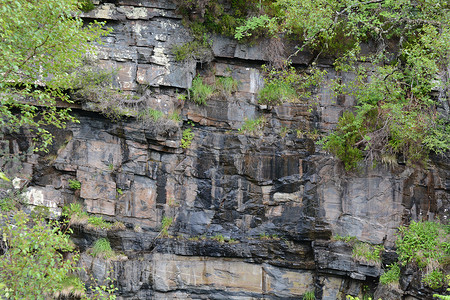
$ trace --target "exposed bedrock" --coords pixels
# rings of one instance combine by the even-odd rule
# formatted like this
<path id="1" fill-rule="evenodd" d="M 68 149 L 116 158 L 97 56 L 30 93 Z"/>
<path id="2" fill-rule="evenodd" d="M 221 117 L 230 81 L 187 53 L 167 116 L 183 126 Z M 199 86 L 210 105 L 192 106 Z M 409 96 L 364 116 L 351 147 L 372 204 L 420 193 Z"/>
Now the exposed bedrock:
<path id="1" fill-rule="evenodd" d="M 55 142 L 49 154 L 29 156 L 21 175 L 32 179 L 27 193 L 30 204 L 48 206 L 57 215 L 64 204 L 80 202 L 88 213 L 100 216 L 109 221 L 122 221 L 127 229 L 109 231 L 74 225 L 74 240 L 82 253 L 81 261 L 101 280 L 112 266 L 120 299 L 300 299 L 307 291 L 314 291 L 317 299 L 344 299 L 345 294 L 362 295 L 364 285 L 375 291 L 382 266 L 353 258 L 351 246 L 331 238 L 336 235 L 354 236 L 361 241 L 384 246 L 388 251 L 381 265 L 392 262 L 389 252 L 394 246 L 396 228 L 412 220 L 436 219 L 447 220 L 449 212 L 450 164 L 441 157 L 434 157 L 426 169 L 412 169 L 401 163 L 396 166 L 363 167 L 357 172 L 347 173 L 340 162 L 322 150 L 315 140 L 318 134 L 327 132 L 334 127 L 340 114 L 354 103 L 350 97 L 334 96 L 329 87 L 328 81 L 339 76 L 344 80 L 351 79 L 351 74 L 336 74 L 325 60 L 319 65 L 328 71 L 324 86 L 314 91 L 318 99 L 314 104 L 303 102 L 271 106 L 258 105 L 257 90 L 263 85 L 261 65 L 268 58 L 263 42 L 248 46 L 224 37 L 212 36 L 214 60 L 206 65 L 175 61 L 171 48 L 192 39 L 170 1 L 134 1 L 120 0 L 99 2 L 96 9 L 83 16 L 89 19 L 105 20 L 114 30 L 99 49 L 98 57 L 102 66 L 117 69 L 115 85 L 125 91 L 137 94 L 144 85 L 147 91 L 138 95 L 150 107 L 169 113 L 179 109 L 183 120 L 179 122 L 164 119 L 144 123 L 133 118 L 113 122 L 94 111 L 85 103 L 73 111 L 81 123 L 71 124 L 64 130 L 55 130 Z M 196 73 L 201 73 L 206 80 L 219 76 L 231 76 L 239 82 L 238 90 L 231 94 L 216 94 L 203 106 L 177 99 L 177 94 L 189 88 Z M 425 299 L 431 295 L 412 275 L 390 299 Z M 107 237 L 115 251 L 122 254 L 121 259 L 106 261 L 89 255 L 88 250 L 98 237 Z M 264 116 L 265 126 L 253 132 L 240 131 L 245 121 Z M 11 151 L 25 150 L 27 137 L 8 140 Z M 195 134 L 188 149 L 181 148 L 182 131 L 189 128 Z M 293 60 L 298 67 L 311 59 L 309 53 L 300 53 Z M 167 235 L 160 233 L 163 217 L 173 218 Z M 82 189 L 76 190 L 69 188 L 69 179 L 80 181 Z"/>

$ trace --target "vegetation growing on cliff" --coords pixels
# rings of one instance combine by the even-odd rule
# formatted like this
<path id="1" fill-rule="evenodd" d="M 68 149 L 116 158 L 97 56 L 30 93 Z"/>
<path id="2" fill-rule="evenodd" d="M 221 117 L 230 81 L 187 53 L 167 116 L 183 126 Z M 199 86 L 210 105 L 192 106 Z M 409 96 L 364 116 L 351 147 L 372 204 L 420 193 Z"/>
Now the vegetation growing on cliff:
<path id="1" fill-rule="evenodd" d="M 406 0 L 399 1 L 377 0 L 363 2 L 354 0 L 338 1 L 321 0 L 317 1 L 278 0 L 262 2 L 255 6 L 251 3 L 245 13 L 241 14 L 234 30 L 221 32 L 234 32 L 234 37 L 239 40 L 254 38 L 263 35 L 280 44 L 283 40 L 290 39 L 298 44 L 296 52 L 285 54 L 285 59 L 296 55 L 299 51 L 308 50 L 314 54 L 313 63 L 323 56 L 334 58 L 334 66 L 338 76 L 333 85 L 337 95 L 348 95 L 356 98 L 357 104 L 353 111 L 346 112 L 340 120 L 336 131 L 323 141 L 326 149 L 333 153 L 343 161 L 347 170 L 354 169 L 362 159 L 370 164 L 380 161 L 395 161 L 399 158 L 410 165 L 425 165 L 429 151 L 444 153 L 450 149 L 450 133 L 449 122 L 439 114 L 437 108 L 448 95 L 445 68 L 449 62 L 450 34 L 449 24 L 450 16 L 448 2 L 439 0 L 425 2 Z M 267 72 L 266 85 L 259 95 L 262 103 L 274 103 L 294 99 L 298 90 L 290 79 L 292 74 L 288 64 L 275 64 L 281 59 L 273 59 L 272 64 L 276 69 Z M 212 24 L 208 16 L 226 14 L 212 1 L 199 1 L 180 1 L 181 8 L 190 11 L 194 11 L 200 16 L 197 21 L 208 27 Z M 342 82 L 340 74 L 355 73 L 354 80 Z M 271 49 L 282 56 L 283 45 Z M 370 45 L 371 51 L 365 50 L 361 45 Z M 234 12 L 232 3 L 228 15 L 232 16 Z"/>
<path id="2" fill-rule="evenodd" d="M 99 41 L 100 36 L 108 32 L 101 29 L 101 24 L 97 23 L 84 26 L 82 21 L 77 15 L 79 4 L 78 0 L 7 1 L 3 0 L 0 3 L 1 10 L 0 19 L 0 93 L 1 97 L 0 114 L 0 127 L 15 131 L 22 127 L 26 127 L 39 136 L 41 140 L 37 148 L 44 151 L 52 140 L 52 136 L 44 126 L 50 124 L 62 129 L 68 121 L 75 121 L 73 117 L 69 115 L 69 109 L 58 109 L 57 100 L 71 102 L 64 91 L 71 87 L 68 74 L 77 68 L 80 64 L 84 54 L 93 50 L 93 41 Z"/>

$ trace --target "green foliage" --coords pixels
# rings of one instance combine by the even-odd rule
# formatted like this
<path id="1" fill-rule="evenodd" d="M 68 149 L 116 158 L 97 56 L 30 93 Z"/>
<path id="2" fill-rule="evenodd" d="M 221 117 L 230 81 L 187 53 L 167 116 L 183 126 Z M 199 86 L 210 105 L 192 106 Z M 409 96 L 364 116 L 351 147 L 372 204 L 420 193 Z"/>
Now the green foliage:
<path id="1" fill-rule="evenodd" d="M 302 299 L 303 300 L 314 300 L 316 299 L 314 291 L 306 291 L 303 296 Z"/>
<path id="2" fill-rule="evenodd" d="M 108 230 L 112 228 L 113 224 L 110 223 L 102 219 L 104 218 L 101 217 L 93 216 L 89 216 L 88 221 L 87 221 L 89 225 L 95 228 Z"/>
<path id="3" fill-rule="evenodd" d="M 81 182 L 77 180 L 70 179 L 68 180 L 69 184 L 69 187 L 72 189 L 77 190 L 81 189 Z"/>
<path id="4" fill-rule="evenodd" d="M 335 132 L 324 139 L 324 148 L 337 156 L 340 160 L 344 162 L 345 168 L 347 170 L 355 169 L 360 161 L 363 159 L 363 151 L 353 145 L 360 141 L 361 134 L 366 137 L 364 128 L 361 124 L 363 119 L 359 118 L 356 118 L 354 114 L 350 112 L 344 112 L 343 116 L 340 118 Z M 361 128 L 364 132 L 360 133 Z"/>
<path id="5" fill-rule="evenodd" d="M 410 165 L 417 166 L 426 164 L 429 151 L 444 153 L 450 149 L 450 123 L 435 112 L 439 101 L 445 101 L 446 79 L 442 74 L 449 62 L 450 34 L 450 12 L 447 8 L 447 3 L 437 0 L 429 3 L 410 1 L 367 1 L 309 0 L 304 1 L 278 0 L 262 3 L 261 13 L 248 19 L 236 32 L 235 37 L 239 39 L 263 31 L 273 38 L 284 34 L 301 45 L 292 57 L 302 51 L 312 51 L 317 55 L 312 61 L 316 61 L 320 55 L 327 54 L 329 59 L 335 57 L 335 68 L 339 75 L 335 82 L 336 95 L 350 95 L 358 101 L 352 117 L 349 112 L 343 116 L 336 131 L 325 141 L 325 147 L 344 161 L 346 169 L 354 169 L 364 158 L 368 164 L 383 161 L 383 157 L 401 157 Z M 293 86 L 279 78 L 267 82 L 261 98 L 263 103 L 272 103 L 284 98 L 294 98 Z M 361 53 L 361 43 L 373 44 L 377 51 Z M 354 80 L 342 79 L 339 74 L 356 73 Z M 432 94 L 439 91 L 442 99 L 437 100 Z"/>
<path id="6" fill-rule="evenodd" d="M 259 134 L 262 132 L 267 122 L 266 117 L 262 116 L 256 119 L 245 119 L 244 123 L 240 129 L 238 129 L 239 133 L 243 133 L 250 134 L 254 135 Z"/>
<path id="7" fill-rule="evenodd" d="M 79 0 L 79 4 L 78 5 L 80 10 L 86 13 L 94 9 L 95 7 L 91 0 Z"/>
<path id="8" fill-rule="evenodd" d="M 354 236 L 341 236 L 338 234 L 332 236 L 333 240 L 347 242 L 345 243 L 350 243 L 354 244 L 357 240 L 358 239 Z"/>
<path id="9" fill-rule="evenodd" d="M 238 85 L 239 84 L 237 80 L 236 80 L 232 77 L 217 77 L 216 80 L 215 84 L 216 90 L 220 91 L 222 93 L 227 96 L 231 95 L 232 93 L 237 91 Z"/>
<path id="10" fill-rule="evenodd" d="M 214 91 L 214 87 L 211 86 L 204 83 L 203 84 L 203 79 L 199 76 L 198 76 L 194 78 L 192 82 L 192 86 L 189 90 L 190 94 L 190 99 L 194 101 L 196 104 L 201 105 L 206 105 L 206 101 L 209 97 L 213 95 Z"/>
<path id="11" fill-rule="evenodd" d="M 71 88 L 70 76 L 66 76 L 79 66 L 85 53 L 94 50 L 94 46 L 90 42 L 99 40 L 100 36 L 109 33 L 101 29 L 100 23 L 83 26 L 83 22 L 76 13 L 79 4 L 78 0 L 6 1 L 1 1 L 0 30 L 0 75 L 0 92 L 2 96 L 2 104 L 0 108 L 0 128 L 7 128 L 11 132 L 17 131 L 24 126 L 38 136 L 40 144 L 35 149 L 44 151 L 52 141 L 52 134 L 42 126 L 50 124 L 61 129 L 70 121 L 76 121 L 73 117 L 69 115 L 70 109 L 59 109 L 55 100 L 70 101 L 64 91 Z"/>
<path id="12" fill-rule="evenodd" d="M 234 36 L 236 27 L 244 24 L 245 17 L 250 14 L 253 14 L 257 9 L 260 2 L 256 0 L 247 1 L 243 0 L 235 0 L 225 3 L 209 0 L 177 0 L 176 2 L 182 15 L 183 15 L 185 24 L 190 27 L 194 34 L 199 31 L 200 26 L 202 31 L 208 31 L 229 36 Z M 197 18 L 191 18 L 196 20 L 194 21 L 188 21 L 192 15 L 197 15 Z"/>
<path id="13" fill-rule="evenodd" d="M 180 116 L 179 112 L 175 111 L 171 113 L 170 113 L 168 117 L 171 120 L 175 122 L 181 122 L 182 120 L 181 116 Z"/>
<path id="14" fill-rule="evenodd" d="M 138 119 L 143 120 L 141 121 L 151 120 L 154 122 L 155 122 L 164 117 L 164 113 L 162 111 L 156 110 L 152 108 L 148 108 L 145 110 L 141 111 L 138 115 Z"/>
<path id="15" fill-rule="evenodd" d="M 175 60 L 180 62 L 187 60 L 193 60 L 197 62 L 207 62 L 212 60 L 212 56 L 211 49 L 212 43 L 210 39 L 207 34 L 203 34 L 201 38 L 191 41 L 181 45 L 173 45 L 172 52 L 175 56 Z"/>
<path id="16" fill-rule="evenodd" d="M 224 236 L 220 234 L 216 234 L 215 236 L 211 237 L 211 239 L 216 241 L 220 243 L 224 243 L 225 241 L 225 240 Z"/>
<path id="17" fill-rule="evenodd" d="M 385 285 L 388 284 L 395 284 L 399 282 L 400 276 L 400 266 L 396 263 L 389 265 L 389 270 L 383 273 L 380 277 L 380 283 Z"/>
<path id="18" fill-rule="evenodd" d="M 450 295 L 443 295 L 437 294 L 433 294 L 433 297 L 435 297 L 439 299 L 446 300 L 450 300 Z M 446 276 L 447 286 L 450 286 L 450 275 L 448 275 Z M 450 288 L 447 288 L 447 292 L 450 292 Z"/>
<path id="19" fill-rule="evenodd" d="M 78 254 L 65 259 L 62 253 L 73 251 L 73 245 L 70 241 L 69 236 L 60 231 L 61 224 L 52 220 L 49 224 L 42 219 L 31 220 L 24 212 L 18 211 L 12 219 L 7 216 L 1 215 L 1 228 L 4 244 L 4 254 L 0 256 L 0 297 L 10 299 L 47 299 L 58 293 L 63 289 L 65 280 L 74 272 L 78 270 L 76 266 Z"/>
<path id="20" fill-rule="evenodd" d="M 290 65 L 288 62 L 283 68 L 269 68 L 263 64 L 263 70 L 265 74 L 264 80 L 265 84 L 263 88 L 260 90 L 258 95 L 259 99 L 259 103 L 263 104 L 276 105 L 285 102 L 294 102 L 303 99 L 310 99 L 312 96 L 312 88 L 319 85 L 326 72 L 315 67 L 311 68 L 306 72 L 302 74 L 298 73 L 295 68 Z"/>
<path id="21" fill-rule="evenodd" d="M 446 264 L 450 257 L 450 226 L 428 221 L 424 222 L 413 222 L 408 227 L 404 226 L 399 228 L 399 235 L 396 244 L 399 257 L 399 262 L 403 265 L 410 263 L 414 263 L 421 269 L 425 271 L 422 281 L 429 286 L 434 289 L 441 287 L 444 283 L 445 279 L 443 271 L 443 264 Z"/>
<path id="22" fill-rule="evenodd" d="M 161 224 L 162 222 L 161 231 L 161 235 L 164 237 L 168 237 L 169 235 L 168 230 L 170 226 L 171 226 L 173 222 L 173 218 L 172 218 L 165 216 L 162 219 Z"/>
<path id="23" fill-rule="evenodd" d="M 267 240 L 271 240 L 271 239 L 275 240 L 279 240 L 280 239 L 278 235 L 277 234 L 273 234 L 271 235 L 264 232 L 259 235 L 260 239 Z"/>
<path id="24" fill-rule="evenodd" d="M 116 189 L 116 190 L 119 195 L 123 195 L 123 190 L 119 188 Z"/>
<path id="25" fill-rule="evenodd" d="M 94 242 L 94 244 L 92 248 L 91 255 L 95 257 L 100 257 L 106 259 L 112 258 L 116 255 L 115 254 L 111 247 L 109 240 L 105 238 L 100 238 Z"/>
<path id="26" fill-rule="evenodd" d="M 186 128 L 188 129 L 183 130 L 181 142 L 181 146 L 184 150 L 185 149 L 189 148 L 195 135 L 194 134 L 190 128 Z"/>
<path id="27" fill-rule="evenodd" d="M 381 263 L 381 255 L 384 250 L 384 246 L 382 245 L 372 245 L 368 243 L 362 242 L 356 242 L 353 246 L 352 255 L 355 259 L 369 263 L 377 264 Z"/>

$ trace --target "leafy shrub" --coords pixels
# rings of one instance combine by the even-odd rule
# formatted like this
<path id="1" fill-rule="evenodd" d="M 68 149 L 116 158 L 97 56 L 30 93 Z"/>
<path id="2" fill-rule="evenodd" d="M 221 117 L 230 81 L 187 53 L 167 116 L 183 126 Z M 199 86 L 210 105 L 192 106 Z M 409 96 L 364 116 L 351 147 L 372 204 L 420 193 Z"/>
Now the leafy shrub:
<path id="1" fill-rule="evenodd" d="M 350 112 L 344 112 L 343 116 L 339 120 L 337 127 L 334 133 L 330 135 L 323 140 L 325 149 L 337 156 L 344 164 L 346 170 L 355 169 L 360 161 L 363 159 L 363 152 L 354 145 L 361 139 L 361 135 L 365 135 L 365 130 L 361 131 L 360 120 L 356 118 L 354 114 Z"/>
<path id="2" fill-rule="evenodd" d="M 19 211 L 11 218 L 0 214 L 0 229 L 2 233 L 3 245 L 3 253 L 0 257 L 0 299 L 46 299 L 62 290 L 64 286 L 64 281 L 74 272 L 80 270 L 75 266 L 79 255 L 73 255 L 64 260 L 63 253 L 74 251 L 74 246 L 69 236 L 59 230 L 65 225 L 55 221 L 47 222 L 43 219 L 31 219 L 25 212 Z"/>
<path id="3" fill-rule="evenodd" d="M 107 259 L 115 256 L 115 254 L 110 245 L 110 243 L 108 239 L 104 238 L 99 238 L 101 239 L 96 240 L 92 248 L 91 255 L 95 257 L 99 257 Z"/>
<path id="4" fill-rule="evenodd" d="M 399 229 L 399 234 L 396 242 L 397 250 L 399 257 L 399 262 L 403 265 L 410 263 L 416 264 L 424 273 L 422 281 L 429 286 L 434 289 L 442 286 L 445 279 L 442 272 L 443 264 L 447 264 L 450 256 L 450 226 L 428 221 L 424 222 L 418 222 L 412 221 L 409 226 L 401 226 Z"/>
<path id="5" fill-rule="evenodd" d="M 68 179 L 70 180 L 68 180 L 69 184 L 69 187 L 72 189 L 77 190 L 81 189 L 81 182 L 77 180 Z"/>
<path id="6" fill-rule="evenodd" d="M 262 104 L 275 105 L 286 102 L 294 102 L 301 99 L 308 99 L 312 98 L 312 88 L 320 83 L 326 72 L 315 67 L 310 68 L 308 71 L 302 74 L 298 73 L 295 68 L 288 63 L 282 68 L 269 68 L 263 64 L 263 69 L 265 77 L 264 80 L 265 83 L 263 88 L 258 92 L 259 102 Z"/>
<path id="7" fill-rule="evenodd" d="M 388 271 L 383 273 L 380 277 L 380 283 L 385 284 L 393 284 L 398 283 L 398 282 L 400 278 L 400 266 L 396 263 L 389 265 L 389 269 Z"/>
<path id="8" fill-rule="evenodd" d="M 194 137 L 194 134 L 190 128 L 188 128 L 184 130 L 182 134 L 181 145 L 182 148 L 185 149 L 189 148 L 191 144 Z"/>
<path id="9" fill-rule="evenodd" d="M 192 86 L 189 91 L 190 91 L 190 99 L 192 99 L 196 104 L 201 105 L 206 105 L 206 101 L 214 92 L 214 88 L 211 86 L 203 83 L 203 79 L 199 76 L 198 76 L 194 78 L 192 82 Z"/>

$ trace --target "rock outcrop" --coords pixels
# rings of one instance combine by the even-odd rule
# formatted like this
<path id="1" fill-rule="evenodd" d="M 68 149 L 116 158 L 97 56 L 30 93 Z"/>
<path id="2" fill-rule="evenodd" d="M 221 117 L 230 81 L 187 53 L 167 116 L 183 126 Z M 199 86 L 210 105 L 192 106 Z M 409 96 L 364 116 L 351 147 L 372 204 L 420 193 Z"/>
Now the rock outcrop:
<path id="1" fill-rule="evenodd" d="M 331 238 L 336 235 L 354 236 L 359 240 L 393 249 L 397 227 L 412 220 L 439 218 L 446 221 L 448 217 L 450 186 L 450 163 L 441 157 L 434 157 L 427 169 L 413 169 L 404 165 L 368 167 L 353 173 L 346 172 L 340 162 L 320 149 L 316 142 L 318 137 L 334 127 L 340 114 L 354 103 L 352 98 L 334 97 L 326 83 L 316 91 L 316 103 L 289 103 L 272 107 L 258 105 L 256 97 L 263 80 L 260 65 L 266 58 L 264 44 L 244 45 L 225 37 L 212 36 L 213 61 L 203 65 L 191 61 L 177 62 L 171 50 L 173 46 L 190 41 L 189 30 L 184 27 L 174 4 L 168 1 L 150 0 L 120 0 L 98 3 L 97 8 L 82 17 L 104 21 L 114 30 L 99 47 L 98 58 L 101 66 L 117 70 L 115 85 L 124 91 L 142 96 L 148 105 L 167 114 L 180 110 L 183 121 L 164 119 L 144 123 L 131 117 L 113 122 L 97 112 L 88 111 L 88 105 L 72 109 L 81 123 L 69 125 L 66 130 L 55 130 L 56 140 L 49 154 L 29 156 L 22 175 L 31 177 L 30 204 L 49 206 L 57 215 L 64 204 L 80 202 L 89 214 L 101 215 L 106 220 L 123 222 L 127 229 L 111 231 L 75 226 L 74 240 L 82 253 L 82 261 L 100 280 L 113 267 L 112 275 L 117 281 L 119 299 L 300 299 L 307 291 L 314 291 L 317 299 L 342 299 L 347 294 L 356 296 L 375 289 L 382 265 L 359 261 L 352 257 L 351 246 Z M 217 76 L 230 76 L 239 82 L 237 91 L 230 94 L 216 93 L 203 107 L 177 98 L 177 94 L 187 90 L 197 72 L 212 81 Z M 107 237 L 115 251 L 124 255 L 126 259 L 106 261 L 85 253 L 98 237 Z M 408 283 L 398 295 L 423 300 L 431 295 L 420 284 Z M 240 131 L 245 121 L 265 117 L 265 126 L 253 132 Z M 182 130 L 190 128 L 195 135 L 188 149 L 181 148 Z M 318 64 L 328 71 L 327 81 L 340 75 L 345 81 L 351 74 L 336 74 L 324 60 Z M 23 140 L 9 140 L 12 151 L 23 151 L 28 144 Z M 166 236 L 161 234 L 161 224 L 164 217 L 173 219 Z M 302 53 L 293 60 L 299 66 L 309 59 L 307 53 Z M 69 188 L 69 178 L 81 182 L 80 191 Z"/>

